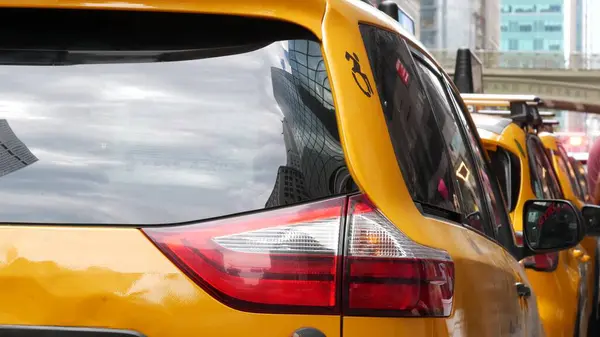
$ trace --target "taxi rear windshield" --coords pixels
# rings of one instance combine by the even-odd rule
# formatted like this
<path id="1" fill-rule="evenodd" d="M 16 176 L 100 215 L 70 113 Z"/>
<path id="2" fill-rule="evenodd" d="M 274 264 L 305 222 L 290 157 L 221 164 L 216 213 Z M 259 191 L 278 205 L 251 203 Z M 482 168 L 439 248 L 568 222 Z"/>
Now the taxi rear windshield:
<path id="1" fill-rule="evenodd" d="M 356 189 L 348 172 L 340 142 L 330 85 L 320 44 L 316 38 L 302 28 L 282 22 L 226 16 L 97 11 L 41 11 L 17 9 L 0 14 L 0 76 L 0 223 L 159 224 L 185 222 L 298 203 L 345 193 Z"/>

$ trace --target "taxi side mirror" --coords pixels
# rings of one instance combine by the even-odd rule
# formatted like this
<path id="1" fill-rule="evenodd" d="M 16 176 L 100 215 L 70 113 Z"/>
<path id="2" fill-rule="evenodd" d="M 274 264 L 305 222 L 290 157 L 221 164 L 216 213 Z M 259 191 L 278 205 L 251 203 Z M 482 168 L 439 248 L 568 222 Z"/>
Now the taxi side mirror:
<path id="1" fill-rule="evenodd" d="M 585 234 L 591 236 L 600 236 L 600 206 L 592 205 L 585 205 L 582 209 L 582 213 L 584 221 Z"/>
<path id="2" fill-rule="evenodd" d="M 523 218 L 524 236 L 524 246 L 523 258 L 537 254 L 553 252 L 570 248 L 575 246 L 583 239 L 585 232 L 583 221 L 580 213 L 571 202 L 564 200 L 541 200 L 538 199 L 525 201 Z"/>

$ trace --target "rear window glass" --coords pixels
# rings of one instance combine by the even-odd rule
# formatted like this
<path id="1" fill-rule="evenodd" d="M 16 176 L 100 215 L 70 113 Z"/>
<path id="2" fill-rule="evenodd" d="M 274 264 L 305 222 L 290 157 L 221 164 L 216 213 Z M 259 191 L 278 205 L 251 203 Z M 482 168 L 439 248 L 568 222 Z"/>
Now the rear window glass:
<path id="1" fill-rule="evenodd" d="M 197 33 L 213 24 L 231 24 L 232 29 L 223 29 L 223 40 L 207 42 L 195 51 L 193 45 L 186 45 L 186 52 L 178 52 L 175 45 L 165 47 L 169 52 L 159 53 L 138 43 L 135 52 L 116 52 L 127 43 L 127 39 L 99 41 L 99 32 L 93 31 L 90 49 L 109 52 L 55 53 L 63 57 L 48 59 L 53 54 L 30 47 L 26 57 L 15 58 L 13 63 L 0 59 L 0 139 L 1 145 L 0 222 L 152 224 L 183 222 L 297 203 L 356 190 L 346 167 L 340 143 L 330 86 L 319 42 L 304 31 L 288 24 L 256 20 L 201 16 L 166 16 L 160 22 L 176 34 L 183 34 L 185 24 L 199 26 L 187 29 L 190 41 L 202 41 L 207 33 Z M 156 24 L 156 14 L 132 14 L 141 37 L 145 26 Z M 99 22 L 111 22 L 110 12 L 91 14 Z M 90 25 L 82 28 L 81 36 L 95 27 Z"/>

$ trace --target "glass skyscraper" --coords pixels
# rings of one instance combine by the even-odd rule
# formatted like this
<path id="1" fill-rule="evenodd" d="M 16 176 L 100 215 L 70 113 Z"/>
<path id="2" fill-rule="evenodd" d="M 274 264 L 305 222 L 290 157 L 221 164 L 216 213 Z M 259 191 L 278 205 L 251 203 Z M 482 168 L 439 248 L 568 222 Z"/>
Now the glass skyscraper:
<path id="1" fill-rule="evenodd" d="M 498 50 L 499 34 L 500 0 L 421 0 L 420 14 L 421 42 L 430 50 L 440 49 L 455 53 L 458 48 L 468 48 L 476 50 Z"/>
<path id="2" fill-rule="evenodd" d="M 502 0 L 501 9 L 501 50 L 529 53 L 539 53 L 532 58 L 522 55 L 512 56 L 506 55 L 500 64 L 512 62 L 511 66 L 517 65 L 524 68 L 530 67 L 533 58 L 538 59 L 545 58 L 544 65 L 554 67 L 565 67 L 576 61 L 575 67 L 585 66 L 585 54 L 589 53 L 589 45 L 590 33 L 588 29 L 590 9 L 590 3 L 599 0 Z M 561 112 L 556 112 L 560 124 L 558 131 L 586 133 L 589 141 L 599 135 L 597 117 L 580 113 Z"/>
<path id="3" fill-rule="evenodd" d="M 501 39 L 500 48 L 504 51 L 561 51 L 565 50 L 565 23 L 571 22 L 565 16 L 564 0 L 502 0 L 501 9 Z"/>

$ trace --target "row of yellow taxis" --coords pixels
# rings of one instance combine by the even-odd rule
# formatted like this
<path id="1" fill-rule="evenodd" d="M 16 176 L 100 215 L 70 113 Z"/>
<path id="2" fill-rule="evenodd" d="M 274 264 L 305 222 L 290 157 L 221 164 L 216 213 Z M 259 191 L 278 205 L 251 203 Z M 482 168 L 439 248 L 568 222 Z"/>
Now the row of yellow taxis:
<path id="1" fill-rule="evenodd" d="M 597 310 L 597 271 L 596 232 L 599 208 L 588 204 L 581 173 L 551 134 L 542 132 L 537 99 L 462 95 L 448 75 L 425 48 L 394 19 L 398 10 L 389 2 L 377 7 L 360 0 L 145 0 L 110 2 L 103 0 L 0 0 L 0 120 L 0 145 L 5 166 L 0 177 L 0 337 L 160 337 L 167 336 L 354 337 L 375 336 L 478 337 L 585 336 Z M 504 116 L 481 113 L 504 106 Z"/>
<path id="2" fill-rule="evenodd" d="M 485 148 L 490 156 L 492 164 L 504 190 L 511 215 L 511 219 L 518 236 L 522 229 L 522 219 L 515 216 L 526 200 L 538 198 L 556 198 L 569 200 L 580 210 L 590 198 L 578 163 L 570 157 L 552 130 L 556 122 L 544 120 L 540 109 L 547 108 L 547 103 L 538 97 L 530 95 L 502 95 L 462 94 L 463 99 L 469 107 Z M 573 334 L 587 336 L 589 323 L 593 326 L 597 307 L 598 276 L 597 271 L 597 252 L 598 240 L 591 236 L 586 236 L 579 245 L 568 250 L 529 257 L 521 261 L 527 269 L 527 275 L 536 292 L 540 306 L 540 314 L 548 335 L 561 336 Z M 518 104 L 532 111 L 532 116 L 514 114 Z"/>

